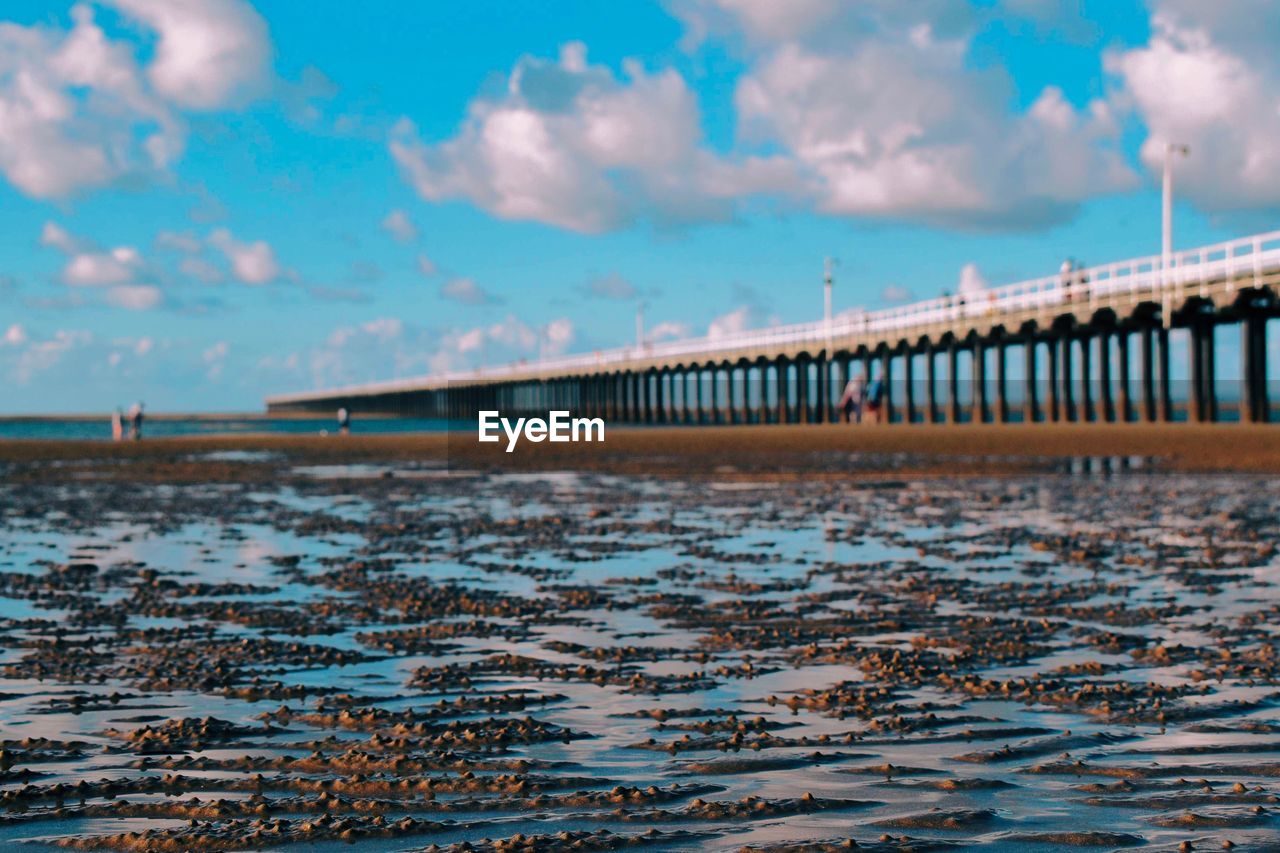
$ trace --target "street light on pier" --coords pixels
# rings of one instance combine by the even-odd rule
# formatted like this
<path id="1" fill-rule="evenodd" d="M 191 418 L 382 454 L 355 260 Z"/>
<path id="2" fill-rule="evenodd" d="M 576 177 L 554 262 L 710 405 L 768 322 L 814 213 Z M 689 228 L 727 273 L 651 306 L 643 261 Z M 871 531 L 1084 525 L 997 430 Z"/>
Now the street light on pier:
<path id="1" fill-rule="evenodd" d="M 1165 293 L 1162 303 L 1162 318 L 1167 329 L 1171 322 L 1171 298 L 1168 292 L 1170 284 L 1169 271 L 1172 265 L 1173 163 L 1175 155 L 1188 156 L 1190 151 L 1189 145 L 1170 142 L 1166 143 L 1163 167 L 1162 194 L 1162 244 L 1161 277 L 1162 289 Z"/>

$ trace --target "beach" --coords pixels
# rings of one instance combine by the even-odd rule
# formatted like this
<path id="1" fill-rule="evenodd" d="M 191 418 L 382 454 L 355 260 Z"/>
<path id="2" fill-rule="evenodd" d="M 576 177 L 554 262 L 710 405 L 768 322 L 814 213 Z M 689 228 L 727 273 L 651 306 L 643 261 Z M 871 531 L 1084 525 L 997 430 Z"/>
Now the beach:
<path id="1" fill-rule="evenodd" d="M 472 434 L 359 435 L 344 436 L 235 435 L 124 442 L 1 442 L 0 727 L 4 802 L 0 841 L 44 849 L 160 851 L 284 849 L 437 850 L 836 850 L 1274 849 L 1280 793 L 1280 659 L 1277 648 L 1280 439 L 1267 426 L 753 427 L 609 430 L 604 444 L 478 446 Z"/>

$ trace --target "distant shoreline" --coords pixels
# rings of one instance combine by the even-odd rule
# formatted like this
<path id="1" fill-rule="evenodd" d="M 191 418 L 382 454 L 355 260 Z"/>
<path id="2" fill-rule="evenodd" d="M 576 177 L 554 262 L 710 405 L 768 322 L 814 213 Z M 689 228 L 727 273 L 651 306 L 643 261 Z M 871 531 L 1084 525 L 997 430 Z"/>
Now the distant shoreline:
<path id="1" fill-rule="evenodd" d="M 506 473 L 522 471 L 577 471 L 643 476 L 708 477 L 714 480 L 751 479 L 837 479 L 852 482 L 888 476 L 895 480 L 954 475 L 1040 475 L 1091 459 L 1131 457 L 1142 468 L 1162 472 L 1280 474 L 1280 425 L 1204 424 L 1041 424 L 1034 426 L 965 425 L 953 426 L 736 426 L 611 428 L 603 444 L 522 445 L 512 454 L 476 443 L 474 433 L 355 433 L 345 437 L 312 434 L 256 433 L 149 438 L 140 442 L 0 438 L 0 465 L 10 465 L 6 477 L 39 478 L 125 477 L 162 481 L 167 479 L 272 480 L 290 465 L 428 464 L 441 468 Z M 220 460 L 203 455 L 224 451 L 268 453 L 273 463 Z M 48 465 L 56 461 L 81 465 Z"/>
<path id="2" fill-rule="evenodd" d="M 154 412 L 146 411 L 145 416 L 147 421 L 197 421 L 206 422 L 256 420 L 334 420 L 336 415 L 312 412 L 267 413 L 263 411 L 240 413 L 210 413 Z M 44 414 L 12 414 L 0 415 L 0 423 L 106 422 L 110 420 L 111 411 L 98 413 Z M 372 420 L 393 419 L 397 416 L 368 413 L 359 413 L 359 420 Z"/>

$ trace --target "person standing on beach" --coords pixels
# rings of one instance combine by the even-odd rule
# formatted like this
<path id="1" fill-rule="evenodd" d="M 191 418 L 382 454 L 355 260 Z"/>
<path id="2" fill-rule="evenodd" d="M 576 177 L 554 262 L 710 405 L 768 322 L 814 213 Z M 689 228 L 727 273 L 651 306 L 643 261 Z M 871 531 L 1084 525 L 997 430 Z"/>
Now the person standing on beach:
<path id="1" fill-rule="evenodd" d="M 350 415 L 348 411 L 345 407 L 340 407 L 337 413 L 338 428 L 341 435 L 347 435 L 350 431 Z"/>
<path id="2" fill-rule="evenodd" d="M 114 410 L 111 417 L 111 423 L 112 441 L 117 442 L 122 441 L 124 436 L 123 413 L 118 405 Z"/>
<path id="3" fill-rule="evenodd" d="M 880 413 L 881 405 L 884 389 L 884 383 L 882 379 L 876 379 L 869 383 L 866 392 L 866 403 L 867 417 L 869 421 L 876 424 L 880 423 Z"/>
<path id="4" fill-rule="evenodd" d="M 847 423 L 861 423 L 864 398 L 864 392 L 865 380 L 860 373 L 851 378 L 847 383 L 840 399 L 838 406 L 843 413 Z"/>
<path id="5" fill-rule="evenodd" d="M 129 433 L 129 437 L 133 440 L 141 440 L 144 416 L 143 409 L 143 403 L 138 402 L 131 407 L 129 413 L 130 426 Z"/>

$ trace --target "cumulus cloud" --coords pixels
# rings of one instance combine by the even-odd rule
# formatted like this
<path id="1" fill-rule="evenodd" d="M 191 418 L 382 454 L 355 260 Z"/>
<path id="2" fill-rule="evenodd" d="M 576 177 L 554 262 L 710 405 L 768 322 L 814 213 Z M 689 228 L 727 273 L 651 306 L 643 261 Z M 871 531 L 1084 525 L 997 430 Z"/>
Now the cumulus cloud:
<path id="1" fill-rule="evenodd" d="M 914 298 L 913 293 L 907 288 L 898 284 L 889 284 L 883 288 L 880 294 L 881 301 L 891 304 L 897 304 L 909 302 Z"/>
<path id="2" fill-rule="evenodd" d="M 597 277 L 588 282 L 586 291 L 589 296 L 617 300 L 630 300 L 636 298 L 639 294 L 637 288 L 628 280 L 615 271 L 606 275 Z"/>
<path id="3" fill-rule="evenodd" d="M 460 277 L 448 281 L 440 287 L 440 296 L 463 304 L 474 305 L 492 304 L 501 301 L 476 283 L 472 278 Z"/>
<path id="4" fill-rule="evenodd" d="M 215 230 L 209 237 L 208 243 L 222 253 L 231 267 L 232 273 L 236 279 L 244 283 L 258 285 L 269 283 L 280 277 L 283 271 L 278 262 L 273 247 L 264 240 L 244 242 L 235 238 L 226 228 Z"/>
<path id="5" fill-rule="evenodd" d="M 199 253 L 203 249 L 203 244 L 197 236 L 190 232 L 176 232 L 162 229 L 156 236 L 155 243 L 157 247 L 187 254 Z"/>
<path id="6" fill-rule="evenodd" d="M 672 321 L 663 321 L 646 330 L 646 339 L 653 342 L 667 340 L 680 339 L 690 337 L 691 330 L 687 323 Z"/>
<path id="7" fill-rule="evenodd" d="M 58 330 L 50 337 L 41 339 L 25 338 L 14 345 L 15 355 L 4 360 L 3 364 L 11 380 L 20 385 L 28 384 L 35 378 L 57 366 L 65 360 L 69 354 L 87 347 L 93 340 L 92 334 L 84 330 L 63 330 Z"/>
<path id="8" fill-rule="evenodd" d="M 1139 155 L 1153 175 L 1162 169 L 1166 143 L 1188 143 L 1192 153 L 1176 164 L 1178 190 L 1209 211 L 1225 211 L 1252 208 L 1268 209 L 1280 203 L 1280 58 L 1274 48 L 1280 36 L 1280 22 L 1272 3 L 1256 0 L 1226 4 L 1157 0 L 1154 5 L 1150 40 L 1138 48 L 1113 52 L 1107 58 L 1106 67 L 1120 81 L 1122 104 L 1133 109 L 1145 125 L 1147 134 Z"/>
<path id="9" fill-rule="evenodd" d="M 140 283 L 152 273 L 141 253 L 133 247 L 121 246 L 105 249 L 98 247 L 91 241 L 73 235 L 59 225 L 50 221 L 43 226 L 40 243 L 62 253 L 66 259 L 58 277 L 64 284 L 74 287 L 105 287 L 104 299 L 110 305 L 131 310 L 148 310 L 161 304 L 164 296 L 159 288 L 151 284 Z"/>
<path id="10" fill-rule="evenodd" d="M 834 214 L 911 220 L 962 227 L 1038 227 L 1069 218 L 1084 198 L 1132 186 L 1134 180 L 1118 149 L 1118 126 L 1106 101 L 1100 98 L 1077 110 L 1055 86 L 1044 89 L 1024 113 L 1008 110 L 1013 85 L 1001 69 L 974 69 L 968 64 L 969 34 L 942 37 L 927 21 L 898 21 L 899 13 L 863 23 L 874 28 L 836 43 L 784 41 L 765 48 L 739 83 L 734 97 L 743 135 L 751 140 L 783 146 L 807 181 L 816 208 Z"/>
<path id="11" fill-rule="evenodd" d="M 114 306 L 130 310 L 146 310 L 156 307 L 163 302 L 163 294 L 160 288 L 152 285 L 122 285 L 108 288 L 105 294 L 106 301 Z"/>
<path id="12" fill-rule="evenodd" d="M 650 74 L 637 62 L 627 61 L 621 80 L 606 67 L 588 64 L 585 45 L 573 43 L 564 46 L 556 63 L 529 56 L 518 61 L 501 95 L 477 97 L 458 136 L 438 144 L 423 143 L 408 120 L 398 124 L 389 143 L 390 151 L 411 184 L 424 199 L 437 202 L 462 197 L 502 219 L 531 220 L 582 232 L 601 232 L 626 225 L 642 217 L 665 223 L 728 218 L 735 200 L 752 193 L 788 188 L 791 177 L 786 163 L 772 158 L 723 158 L 702 147 L 697 100 L 681 76 L 670 68 Z"/>
<path id="13" fill-rule="evenodd" d="M 557 354 L 568 351 L 576 339 L 575 325 L 567 318 L 557 318 L 540 327 L 533 327 L 512 314 L 499 321 L 476 327 L 429 327 L 405 322 L 398 318 L 384 317 L 334 329 L 322 344 L 297 358 L 293 371 L 306 372 L 315 388 L 431 373 L 436 374 Z M 274 361 L 270 368 L 281 368 Z"/>
<path id="14" fill-rule="evenodd" d="M 184 275 L 206 284 L 219 284 L 226 278 L 223 270 L 203 257 L 186 257 L 179 263 L 179 271 Z"/>
<path id="15" fill-rule="evenodd" d="M 206 367 L 205 376 L 210 380 L 215 381 L 221 377 L 230 349 L 230 345 L 226 340 L 221 340 L 210 346 L 203 351 L 201 358 Z"/>
<path id="16" fill-rule="evenodd" d="M 0 341 L 4 346 L 19 346 L 25 343 L 28 338 L 25 328 L 20 324 L 14 323 L 8 327 Z"/>
<path id="17" fill-rule="evenodd" d="M 408 244 L 416 240 L 419 235 L 419 231 L 406 212 L 400 209 L 395 209 L 388 213 L 381 222 L 381 228 L 399 242 Z"/>
<path id="18" fill-rule="evenodd" d="M 88 188 L 100 187 L 129 174 L 164 170 L 184 153 L 186 134 L 182 108 L 208 109 L 222 106 L 264 67 L 269 48 L 261 18 L 242 0 L 111 0 L 124 16 L 158 33 L 159 39 L 145 72 L 138 62 L 140 43 L 109 37 L 95 20 L 93 7 L 82 4 L 72 7 L 69 31 L 43 24 L 28 26 L 0 21 L 0 172 L 22 193 L 40 199 L 61 199 Z"/>
<path id="19" fill-rule="evenodd" d="M 424 253 L 418 253 L 415 264 L 418 272 L 425 277 L 431 277 L 437 274 L 438 270 L 437 266 L 432 259 Z"/>
<path id="20" fill-rule="evenodd" d="M 265 20 L 244 0 L 105 0 L 112 6 L 156 32 L 159 39 L 146 73 L 154 89 L 173 103 L 192 109 L 206 110 L 221 107 L 249 93 L 266 79 L 271 50 Z"/>
<path id="21" fill-rule="evenodd" d="M 716 317 L 708 325 L 706 336 L 713 340 L 731 336 L 758 326 L 762 323 L 759 309 L 753 305 L 743 305 L 731 311 Z"/>
<path id="22" fill-rule="evenodd" d="M 970 262 L 963 266 L 960 273 L 957 288 L 958 294 L 964 296 L 979 294 L 988 289 L 988 283 L 975 263 Z"/>

